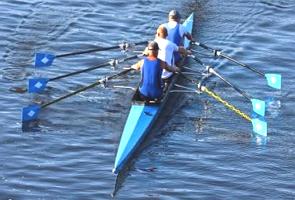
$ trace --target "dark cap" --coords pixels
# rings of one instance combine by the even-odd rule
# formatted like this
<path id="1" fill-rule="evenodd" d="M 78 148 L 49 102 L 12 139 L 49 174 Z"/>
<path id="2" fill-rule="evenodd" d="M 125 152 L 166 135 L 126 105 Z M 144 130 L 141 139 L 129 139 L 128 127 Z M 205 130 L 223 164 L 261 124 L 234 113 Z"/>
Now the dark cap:
<path id="1" fill-rule="evenodd" d="M 159 46 L 158 46 L 157 42 L 153 41 L 149 41 L 147 48 L 148 46 L 148 50 L 155 50 L 153 51 L 159 50 Z"/>
<path id="2" fill-rule="evenodd" d="M 172 17 L 174 19 L 180 19 L 181 17 L 179 12 L 175 10 L 171 10 L 169 13 L 169 17 Z"/>

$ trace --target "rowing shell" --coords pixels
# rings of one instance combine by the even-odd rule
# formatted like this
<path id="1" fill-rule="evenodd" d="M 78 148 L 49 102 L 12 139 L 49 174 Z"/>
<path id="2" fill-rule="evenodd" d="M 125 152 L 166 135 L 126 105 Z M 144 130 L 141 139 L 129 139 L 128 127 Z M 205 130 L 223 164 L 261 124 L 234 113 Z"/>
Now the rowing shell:
<path id="1" fill-rule="evenodd" d="M 138 91 L 136 91 L 132 99 L 132 103 L 131 107 L 120 141 L 115 160 L 113 171 L 114 174 L 118 174 L 124 167 L 133 156 L 133 155 L 139 147 L 145 138 L 151 131 L 159 117 L 162 111 L 164 111 L 168 101 L 172 97 L 169 94 L 178 78 L 179 75 L 174 75 L 172 80 L 168 88 L 160 102 L 149 103 L 141 101 L 139 99 Z M 187 32 L 192 33 L 194 18 L 194 12 L 184 21 L 183 25 Z M 189 47 L 190 43 L 186 38 L 184 42 L 184 47 L 187 48 Z"/>

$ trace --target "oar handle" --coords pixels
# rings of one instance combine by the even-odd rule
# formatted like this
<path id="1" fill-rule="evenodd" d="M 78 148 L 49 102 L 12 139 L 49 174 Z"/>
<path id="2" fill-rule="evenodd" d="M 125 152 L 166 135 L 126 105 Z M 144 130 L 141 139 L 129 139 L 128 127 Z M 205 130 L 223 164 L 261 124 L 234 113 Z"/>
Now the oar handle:
<path id="1" fill-rule="evenodd" d="M 194 44 L 203 48 L 207 50 L 215 51 L 216 50 L 202 43 L 196 42 L 194 42 Z"/>
<path id="2" fill-rule="evenodd" d="M 182 76 L 184 76 L 182 77 L 189 81 L 197 85 L 198 85 L 198 82 L 196 80 L 192 79 L 187 76 L 182 72 L 176 72 L 178 73 Z"/>
<path id="3" fill-rule="evenodd" d="M 205 69 L 204 68 L 205 72 L 208 72 L 207 68 L 209 67 L 205 65 L 200 59 L 193 55 L 189 55 L 189 57 L 190 57 L 197 62 L 202 65 Z M 207 75 L 206 75 L 202 78 L 201 79 L 197 85 L 198 85 L 199 90 L 201 90 L 201 88 L 205 80 L 209 78 L 209 77 L 212 75 L 208 73 Z"/>
<path id="4" fill-rule="evenodd" d="M 70 53 L 68 53 L 57 55 L 55 56 L 59 58 L 64 57 L 70 56 L 83 54 L 95 52 L 102 51 L 104 51 L 116 49 L 122 48 L 120 49 L 126 50 L 131 44 L 125 42 L 119 45 L 108 47 L 99 47 L 92 49 L 83 51 L 79 51 Z M 137 46 L 135 45 L 140 45 L 147 44 L 147 41 L 141 41 L 143 42 L 138 42 L 133 44 L 133 45 Z"/>
<path id="5" fill-rule="evenodd" d="M 128 69 L 122 71 L 118 73 L 105 78 L 99 80 L 87 86 L 81 88 L 77 90 L 66 95 L 60 97 L 56 99 L 45 104 L 41 105 L 41 109 L 42 108 L 48 107 L 48 106 L 58 102 L 62 100 L 72 96 L 81 92 L 92 88 L 103 83 L 104 83 L 109 80 L 116 78 L 125 74 L 133 70 L 132 68 L 128 68 Z"/>
<path id="6" fill-rule="evenodd" d="M 199 92 L 201 93 L 201 89 L 202 85 L 201 86 L 202 83 L 190 78 L 183 73 L 184 72 L 179 72 L 180 75 L 185 79 L 196 85 Z"/>

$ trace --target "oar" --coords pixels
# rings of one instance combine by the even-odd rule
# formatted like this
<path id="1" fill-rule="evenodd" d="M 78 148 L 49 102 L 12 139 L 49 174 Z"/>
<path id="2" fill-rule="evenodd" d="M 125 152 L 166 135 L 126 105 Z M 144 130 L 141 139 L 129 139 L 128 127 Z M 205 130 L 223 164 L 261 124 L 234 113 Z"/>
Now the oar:
<path id="1" fill-rule="evenodd" d="M 206 87 L 202 85 L 197 81 L 188 77 L 181 72 L 179 72 L 184 78 L 197 86 L 200 91 L 204 92 L 208 95 L 224 105 L 224 106 L 228 108 L 240 116 L 247 121 L 252 123 L 253 132 L 261 136 L 266 137 L 267 135 L 267 122 L 262 119 L 257 118 L 253 118 L 251 119 L 248 115 L 244 113 L 234 106 L 220 97 L 219 95 L 211 91 Z"/>
<path id="2" fill-rule="evenodd" d="M 192 55 L 188 55 L 188 57 L 192 58 L 194 60 L 198 63 L 202 65 L 205 69 L 203 70 L 208 71 L 206 69 L 207 67 L 201 60 L 194 55 L 190 54 Z"/>
<path id="3" fill-rule="evenodd" d="M 265 116 L 265 101 L 258 99 L 253 98 L 248 95 L 247 93 L 236 86 L 223 77 L 211 67 L 209 67 L 208 70 L 208 72 L 213 74 L 219 78 L 224 82 L 235 90 L 239 93 L 247 100 L 250 102 L 251 102 L 253 111 L 262 116 Z"/>
<path id="4" fill-rule="evenodd" d="M 202 72 L 197 70 L 191 69 L 190 67 L 182 66 L 181 68 L 188 70 L 196 74 L 202 75 Z"/>
<path id="5" fill-rule="evenodd" d="M 206 68 L 207 72 L 212 74 L 216 76 L 239 93 L 247 100 L 252 104 L 253 111 L 262 116 L 265 116 L 265 110 L 266 106 L 265 105 L 265 101 L 264 101 L 250 97 L 247 93 L 236 86 L 223 77 L 215 70 L 210 66 L 206 66 L 200 59 L 193 55 L 190 55 L 191 59 L 192 58 Z"/>
<path id="6" fill-rule="evenodd" d="M 47 83 L 53 81 L 57 80 L 71 76 L 86 72 L 90 71 L 103 67 L 110 65 L 114 66 L 120 63 L 122 63 L 126 61 L 134 59 L 139 57 L 141 55 L 133 55 L 135 56 L 131 56 L 121 59 L 113 59 L 107 62 L 99 64 L 96 66 L 95 66 L 77 71 L 63 75 L 48 79 L 49 78 L 37 78 L 29 79 L 28 82 L 28 92 L 33 93 L 39 93 L 43 91 L 46 87 Z"/>
<path id="7" fill-rule="evenodd" d="M 252 123 L 252 128 L 253 132 L 261 136 L 266 137 L 267 135 L 267 123 L 264 119 L 254 118 L 251 119 L 248 115 L 244 113 L 236 107 L 220 97 L 217 93 L 211 91 L 206 87 L 201 85 L 200 90 L 213 98 L 224 105 L 224 106 L 228 108 L 245 119 L 247 121 Z"/>
<path id="8" fill-rule="evenodd" d="M 217 56 L 222 57 L 231 61 L 243 67 L 247 68 L 252 71 L 258 74 L 263 77 L 265 77 L 269 86 L 276 89 L 281 89 L 281 74 L 269 73 L 264 73 L 251 66 L 248 65 L 240 62 L 223 53 L 219 50 L 214 49 L 204 44 L 196 42 L 193 42 L 193 45 L 194 44 L 201 47 L 214 53 L 214 56 Z"/>
<path id="9" fill-rule="evenodd" d="M 67 98 L 86 90 L 87 90 L 96 86 L 104 83 L 109 80 L 114 79 L 123 75 L 133 70 L 132 68 L 128 68 L 116 74 L 106 77 L 95 82 L 87 86 L 81 88 L 77 90 L 60 97 L 49 102 L 44 104 L 38 105 L 31 105 L 22 109 L 22 122 L 26 122 L 31 121 L 37 119 L 38 115 L 40 112 L 40 110 L 60 101 Z"/>
<path id="10" fill-rule="evenodd" d="M 134 45 L 134 46 L 139 45 L 147 44 L 147 41 L 141 41 L 143 42 L 138 42 L 133 44 L 124 42 L 124 43 L 115 46 L 107 47 L 99 47 L 92 49 L 81 51 L 56 55 L 52 53 L 44 52 L 40 52 L 35 54 L 35 67 L 38 68 L 42 67 L 46 67 L 50 66 L 53 62 L 55 58 L 59 58 L 64 57 L 76 55 L 90 53 L 94 52 L 110 50 L 117 49 L 121 49 L 125 50 L 131 46 Z"/>

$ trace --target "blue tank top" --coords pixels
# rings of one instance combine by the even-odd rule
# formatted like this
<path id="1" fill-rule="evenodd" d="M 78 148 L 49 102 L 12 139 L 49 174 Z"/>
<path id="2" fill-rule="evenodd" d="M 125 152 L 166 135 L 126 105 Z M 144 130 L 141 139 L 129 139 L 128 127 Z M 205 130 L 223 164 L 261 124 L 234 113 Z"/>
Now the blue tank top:
<path id="1" fill-rule="evenodd" d="M 149 60 L 148 58 L 144 58 L 144 61 L 143 66 L 141 70 L 141 80 L 139 88 L 140 93 L 146 97 L 153 99 L 160 98 L 162 94 L 162 81 L 161 77 L 162 73 L 162 69 L 160 65 L 160 61 L 159 59 L 153 60 Z"/>
<path id="2" fill-rule="evenodd" d="M 178 24 L 173 28 L 171 29 L 167 29 L 168 33 L 168 35 L 167 39 L 172 42 L 176 44 L 177 46 L 181 46 L 182 38 L 180 35 L 179 26 L 179 24 Z M 179 58 L 181 58 L 179 53 L 178 52 L 174 52 L 174 61 L 177 62 L 181 59 Z M 168 24 L 166 24 L 166 27 L 168 27 Z"/>

